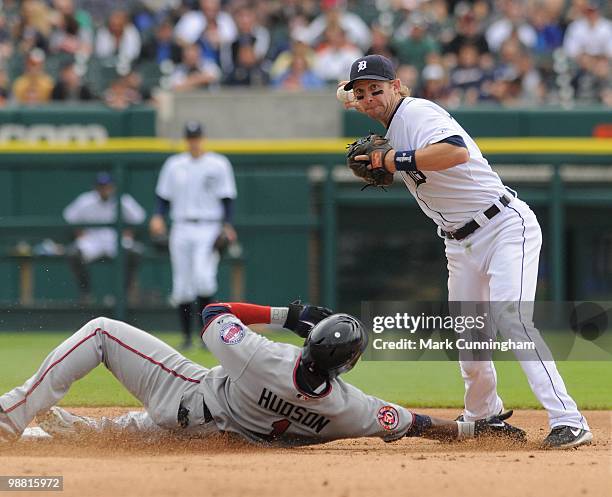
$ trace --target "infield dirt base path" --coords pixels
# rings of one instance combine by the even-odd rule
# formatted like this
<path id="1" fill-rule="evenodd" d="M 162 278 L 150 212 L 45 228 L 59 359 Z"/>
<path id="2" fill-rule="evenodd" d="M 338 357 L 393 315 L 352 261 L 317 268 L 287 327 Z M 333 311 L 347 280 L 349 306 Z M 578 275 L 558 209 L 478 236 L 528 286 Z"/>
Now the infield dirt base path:
<path id="1" fill-rule="evenodd" d="M 548 432 L 546 414 L 541 411 L 518 411 L 510 421 L 528 431 L 529 443 L 525 446 L 508 446 L 500 442 L 479 443 L 472 441 L 450 445 L 419 439 L 406 439 L 390 444 L 374 439 L 347 440 L 304 448 L 284 449 L 255 447 L 222 435 L 204 440 L 179 441 L 167 438 L 151 443 L 131 437 L 96 438 L 69 442 L 56 440 L 23 441 L 11 446 L 0 445 L 0 475 L 64 475 L 64 491 L 60 493 L 20 492 L 16 495 L 48 495 L 90 497 L 105 496 L 188 497 L 197 495 L 226 497 L 255 495 L 259 497 L 309 496 L 358 497 L 388 496 L 517 497 L 542 496 L 565 497 L 597 496 L 608 497 L 612 496 L 612 411 L 586 411 L 595 439 L 593 445 L 570 451 L 542 451 L 537 446 Z M 73 409 L 77 413 L 96 416 L 120 414 L 121 409 Z M 457 410 L 418 410 L 438 417 L 453 418 Z"/>

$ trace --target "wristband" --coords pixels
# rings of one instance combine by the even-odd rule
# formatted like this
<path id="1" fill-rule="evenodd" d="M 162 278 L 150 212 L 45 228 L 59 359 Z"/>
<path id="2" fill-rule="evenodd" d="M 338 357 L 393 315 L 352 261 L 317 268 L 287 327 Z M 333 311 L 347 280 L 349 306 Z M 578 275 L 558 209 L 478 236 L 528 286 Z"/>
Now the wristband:
<path id="1" fill-rule="evenodd" d="M 405 151 L 396 151 L 395 153 L 394 160 L 395 166 L 398 171 L 415 171 L 417 170 L 415 154 L 417 150 L 409 150 Z"/>

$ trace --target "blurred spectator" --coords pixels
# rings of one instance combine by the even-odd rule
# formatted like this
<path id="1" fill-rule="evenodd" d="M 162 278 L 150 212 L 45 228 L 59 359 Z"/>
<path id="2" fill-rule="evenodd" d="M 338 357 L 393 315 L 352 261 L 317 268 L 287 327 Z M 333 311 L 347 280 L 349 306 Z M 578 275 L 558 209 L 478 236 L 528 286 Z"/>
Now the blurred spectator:
<path id="1" fill-rule="evenodd" d="M 420 88 L 416 96 L 437 102 L 441 106 L 448 107 L 456 106 L 460 103 L 457 97 L 452 98 L 452 93 L 448 84 L 444 68 L 441 64 L 429 64 L 423 69 L 421 77 L 422 83 Z"/>
<path id="2" fill-rule="evenodd" d="M 28 53 L 34 48 L 39 48 L 46 52 L 48 48 L 48 38 L 51 32 L 51 12 L 47 5 L 41 0 L 23 0 L 21 4 L 19 21 L 15 30 L 15 36 L 19 49 L 23 53 Z"/>
<path id="3" fill-rule="evenodd" d="M 103 58 L 117 57 L 118 61 L 131 64 L 139 56 L 141 48 L 141 39 L 137 29 L 129 20 L 127 12 L 123 10 L 116 10 L 110 13 L 106 26 L 102 26 L 97 32 L 95 46 L 95 56 Z"/>
<path id="4" fill-rule="evenodd" d="M 363 52 L 371 46 L 371 40 L 370 31 L 367 25 L 358 15 L 346 10 L 346 2 L 343 0 L 321 0 L 321 7 L 322 13 L 311 22 L 305 31 L 306 42 L 310 45 L 316 48 L 319 43 L 324 43 L 328 28 L 336 27 L 341 28 L 344 32 L 348 41 L 360 48 Z"/>
<path id="5" fill-rule="evenodd" d="M 219 51 L 221 44 L 230 43 L 236 39 L 237 33 L 237 28 L 230 14 L 221 10 L 220 0 L 199 0 L 199 10 L 186 12 L 179 20 L 175 28 L 175 35 L 180 44 L 185 45 L 196 43 L 207 31 L 207 41 L 212 44 L 214 49 Z"/>
<path id="6" fill-rule="evenodd" d="M 303 53 L 295 53 L 291 59 L 289 68 L 272 82 L 274 87 L 288 90 L 309 90 L 323 88 L 324 82 L 311 70 L 307 56 Z"/>
<path id="7" fill-rule="evenodd" d="M 477 103 L 481 96 L 481 87 L 485 81 L 486 75 L 480 64 L 478 47 L 470 43 L 466 43 L 459 48 L 457 60 L 457 66 L 452 69 L 450 75 L 450 86 L 454 94 L 459 98 L 461 102 L 469 105 L 473 105 Z"/>
<path id="8" fill-rule="evenodd" d="M 480 55 L 490 52 L 486 39 L 479 26 L 476 16 L 471 8 L 467 7 L 458 15 L 456 23 L 456 34 L 448 44 L 444 48 L 444 52 L 451 53 L 458 55 L 459 49 L 466 44 L 470 44 L 476 47 Z"/>
<path id="9" fill-rule="evenodd" d="M 418 84 L 419 76 L 419 72 L 415 67 L 411 65 L 406 64 L 398 67 L 396 71 L 396 75 L 403 85 L 412 90 L 413 89 L 417 88 Z"/>
<path id="10" fill-rule="evenodd" d="M 12 92 L 17 102 L 24 104 L 37 104 L 49 101 L 54 84 L 53 80 L 45 71 L 44 65 L 45 61 L 45 54 L 41 49 L 35 48 L 28 55 L 24 74 L 17 78 L 13 84 Z"/>
<path id="11" fill-rule="evenodd" d="M 612 22 L 602 16 L 601 9 L 602 5 L 599 0 L 586 0 L 582 10 L 582 17 L 574 21 L 569 25 L 565 34 L 564 42 L 563 46 L 566 53 L 570 58 L 577 59 L 584 54 L 590 56 L 605 56 L 612 59 Z"/>
<path id="12" fill-rule="evenodd" d="M 84 58 L 88 58 L 92 51 L 92 35 L 91 30 L 81 26 L 76 16 L 72 0 L 55 0 L 54 3 L 60 10 L 56 10 L 53 14 L 53 20 L 54 28 L 50 36 L 49 43 L 49 50 L 53 53 L 64 53 L 72 55 L 82 54 Z"/>
<path id="13" fill-rule="evenodd" d="M 174 72 L 170 78 L 170 85 L 173 90 L 178 91 L 188 91 L 207 87 L 218 82 L 221 78 L 221 72 L 219 67 L 211 59 L 202 59 L 202 52 L 199 45 L 195 44 L 183 47 L 182 63 L 176 67 Z"/>
<path id="14" fill-rule="evenodd" d="M 120 76 L 111 82 L 110 86 L 104 93 L 104 103 L 112 108 L 120 110 L 127 108 L 132 105 L 142 104 L 143 96 L 140 89 L 141 83 L 141 79 L 137 72 L 133 71 L 124 76 Z"/>
<path id="15" fill-rule="evenodd" d="M 317 11 L 318 2 L 315 0 L 281 0 L 274 2 L 265 2 L 262 4 L 267 10 L 266 17 L 271 39 L 271 47 L 269 56 L 273 59 L 277 57 L 280 53 L 289 49 L 289 44 L 295 33 L 295 27 L 305 28 L 314 17 Z M 304 36 L 303 41 L 307 40 Z"/>
<path id="16" fill-rule="evenodd" d="M 325 32 L 325 40 L 316 51 L 314 67 L 314 71 L 319 78 L 327 82 L 331 82 L 336 83 L 341 80 L 347 79 L 353 61 L 363 55 L 360 49 L 348 41 L 342 28 L 338 26 L 329 26 Z"/>
<path id="17" fill-rule="evenodd" d="M 578 102 L 587 103 L 602 103 L 607 106 L 612 106 L 612 66 L 608 57 L 601 55 L 600 56 L 584 57 L 583 62 L 578 72 L 572 81 L 575 92 L 575 97 Z"/>
<path id="18" fill-rule="evenodd" d="M 428 54 L 439 52 L 439 47 L 437 43 L 427 32 L 427 20 L 419 13 L 415 12 L 409 16 L 406 20 L 396 31 L 392 44 L 397 53 L 397 58 L 400 64 L 409 64 L 415 66 L 419 72 L 425 65 Z"/>
<path id="19" fill-rule="evenodd" d="M 311 71 L 314 64 L 315 55 L 313 49 L 306 43 L 304 39 L 299 37 L 292 38 L 292 43 L 289 49 L 284 51 L 277 56 L 272 65 L 270 71 L 270 76 L 273 80 L 277 80 L 288 72 L 295 57 L 305 58 L 308 71 Z"/>
<path id="20" fill-rule="evenodd" d="M 485 34 L 490 50 L 497 53 L 501 48 L 503 42 L 513 36 L 517 37 L 524 46 L 530 49 L 536 45 L 537 35 L 535 30 L 525 19 L 525 13 L 527 5 L 525 0 L 501 0 L 500 4 L 502 12 L 502 17 L 489 26 Z"/>
<path id="21" fill-rule="evenodd" d="M 5 16 L 0 15 L 0 63 L 7 60 L 12 56 L 13 52 L 13 41 L 11 37 L 10 29 Z"/>
<path id="22" fill-rule="evenodd" d="M 180 46 L 173 38 L 173 23 L 168 19 L 163 19 L 155 30 L 154 37 L 147 42 L 143 47 L 141 53 L 141 59 L 155 62 L 161 64 L 168 60 L 177 65 L 181 60 L 182 50 Z"/>
<path id="23" fill-rule="evenodd" d="M 238 33 L 237 38 L 249 36 L 254 39 L 254 50 L 256 58 L 261 61 L 267 54 L 270 47 L 270 35 L 268 29 L 258 23 L 255 11 L 250 7 L 243 5 L 238 8 L 234 13 L 234 17 Z"/>
<path id="24" fill-rule="evenodd" d="M 52 92 L 52 100 L 57 101 L 89 101 L 95 98 L 88 86 L 82 83 L 81 78 L 77 71 L 73 62 L 68 62 L 61 67 L 59 75 L 59 80 L 55 85 Z"/>
<path id="25" fill-rule="evenodd" d="M 0 67 L 0 107 L 4 107 L 7 103 L 10 97 L 10 88 L 8 76 L 6 70 L 2 67 Z"/>
<path id="26" fill-rule="evenodd" d="M 538 0 L 532 7 L 531 22 L 536 32 L 536 42 L 533 48 L 536 53 L 543 55 L 550 54 L 554 50 L 562 45 L 563 39 L 563 31 L 560 20 L 560 14 L 559 9 L 546 0 Z"/>
<path id="27" fill-rule="evenodd" d="M 261 65 L 256 52 L 256 38 L 250 35 L 246 34 L 240 36 L 232 45 L 232 53 L 235 54 L 233 68 L 225 81 L 226 84 L 232 86 L 263 86 L 267 84 L 269 79 L 268 75 Z"/>
<path id="28" fill-rule="evenodd" d="M 365 55 L 370 55 L 375 54 L 382 55 L 394 62 L 397 62 L 396 51 L 390 44 L 391 33 L 381 25 L 375 23 L 372 27 L 372 42 Z"/>

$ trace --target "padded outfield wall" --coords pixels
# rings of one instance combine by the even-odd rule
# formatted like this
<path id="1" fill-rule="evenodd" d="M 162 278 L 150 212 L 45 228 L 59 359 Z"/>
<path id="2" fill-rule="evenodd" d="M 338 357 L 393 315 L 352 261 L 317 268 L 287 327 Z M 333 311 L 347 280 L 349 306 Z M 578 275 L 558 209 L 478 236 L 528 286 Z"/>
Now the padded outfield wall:
<path id="1" fill-rule="evenodd" d="M 244 252 L 239 257 L 222 262 L 219 297 L 280 304 L 297 297 L 326 303 L 346 311 L 359 312 L 359 301 L 391 298 L 436 299 L 445 297 L 445 266 L 442 242 L 400 183 L 385 192 L 369 189 L 363 192 L 342 165 L 346 139 L 337 139 L 256 141 L 211 140 L 210 147 L 229 156 L 235 167 L 239 193 L 236 222 Z M 73 328 L 75 320 L 102 313 L 124 317 L 141 326 L 173 330 L 177 323 L 166 299 L 170 288 L 170 271 L 167 254 L 150 246 L 144 226 L 138 235 L 148 248 L 139 273 L 141 300 L 127 306 L 121 286 L 122 261 L 94 264 L 92 275 L 99 304 L 86 309 L 75 304 L 76 287 L 64 257 L 18 256 L 14 250 L 21 241 L 35 249 L 47 237 L 61 243 L 69 242 L 72 230 L 61 221 L 61 210 L 74 196 L 90 187 L 94 172 L 103 169 L 113 171 L 123 191 L 130 192 L 151 213 L 154 201 L 153 190 L 159 169 L 167 156 L 181 150 L 181 143 L 157 138 L 110 138 L 103 142 L 62 144 L 11 142 L 0 145 L 0 270 L 4 277 L 0 290 L 0 330 L 43 327 Z M 540 299 L 610 299 L 612 291 L 612 142 L 606 139 L 482 138 L 477 141 L 507 183 L 534 207 L 543 227 L 544 241 L 539 282 Z"/>

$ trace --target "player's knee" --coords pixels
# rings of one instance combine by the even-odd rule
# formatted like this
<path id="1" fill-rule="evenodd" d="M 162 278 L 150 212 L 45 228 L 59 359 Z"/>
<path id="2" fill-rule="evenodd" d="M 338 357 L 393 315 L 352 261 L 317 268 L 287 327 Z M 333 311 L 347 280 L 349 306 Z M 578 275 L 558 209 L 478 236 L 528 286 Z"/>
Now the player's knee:
<path id="1" fill-rule="evenodd" d="M 111 319 L 104 316 L 99 316 L 95 318 L 94 318 L 87 323 L 86 328 L 87 328 L 93 331 L 100 329 L 104 330 L 107 326 L 107 322 Z"/>

